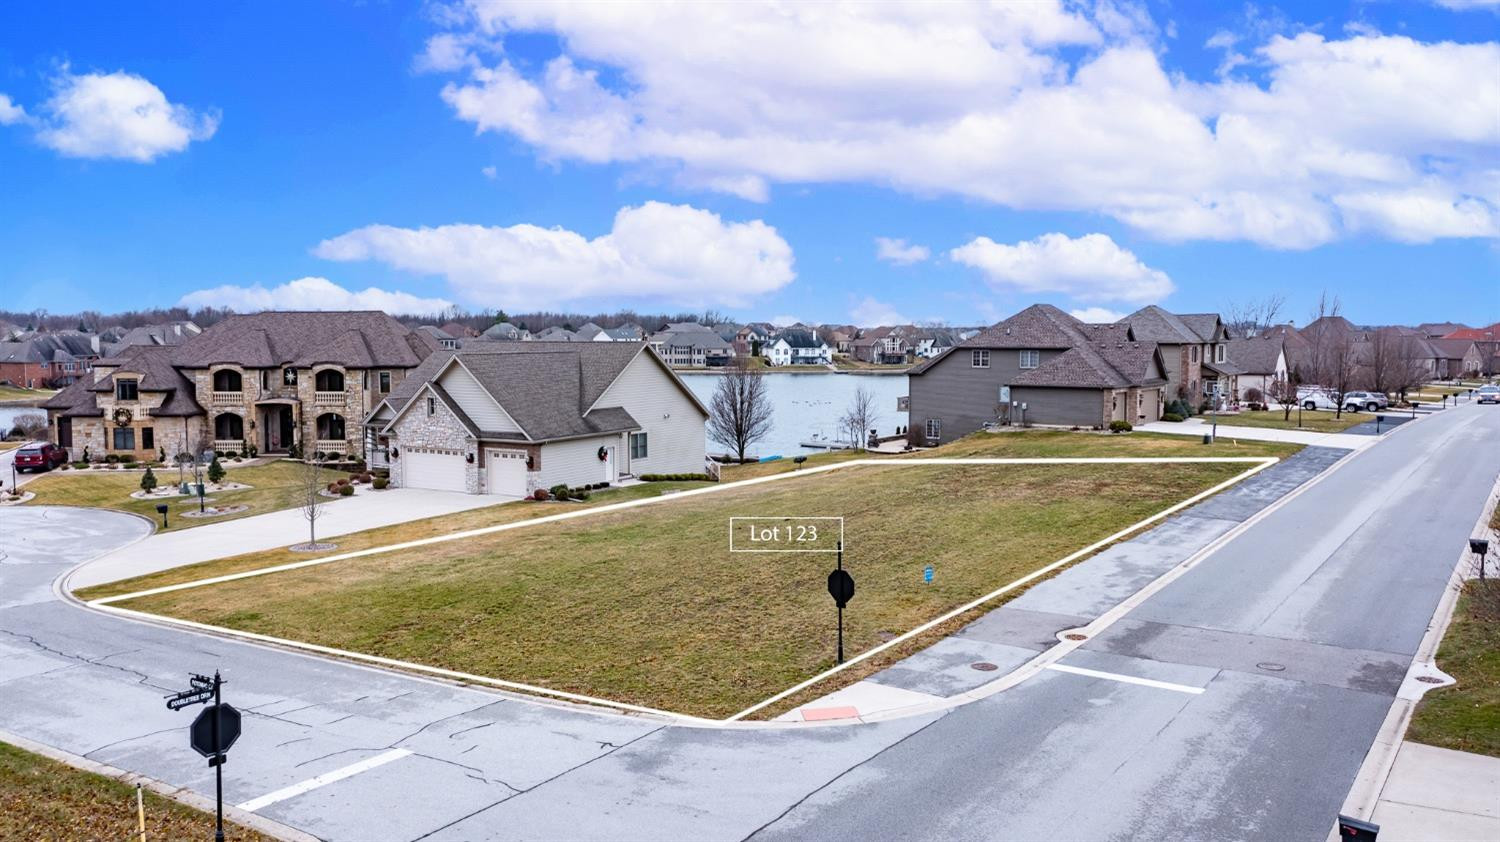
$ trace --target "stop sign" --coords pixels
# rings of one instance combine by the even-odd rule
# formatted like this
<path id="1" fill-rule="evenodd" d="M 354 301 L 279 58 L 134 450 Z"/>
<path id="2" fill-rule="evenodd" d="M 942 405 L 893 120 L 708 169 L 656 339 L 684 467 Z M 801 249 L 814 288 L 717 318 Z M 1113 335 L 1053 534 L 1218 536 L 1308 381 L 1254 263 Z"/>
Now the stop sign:
<path id="1" fill-rule="evenodd" d="M 191 747 L 203 756 L 208 757 L 226 752 L 231 747 L 241 734 L 241 713 L 227 703 L 207 706 L 197 717 L 190 728 L 190 739 Z M 217 742 L 215 738 L 215 722 L 216 718 L 218 723 Z"/>
<path id="2" fill-rule="evenodd" d="M 855 592 L 855 586 L 851 575 L 843 569 L 837 569 L 828 574 L 828 590 L 838 608 L 843 608 L 852 598 Z"/>

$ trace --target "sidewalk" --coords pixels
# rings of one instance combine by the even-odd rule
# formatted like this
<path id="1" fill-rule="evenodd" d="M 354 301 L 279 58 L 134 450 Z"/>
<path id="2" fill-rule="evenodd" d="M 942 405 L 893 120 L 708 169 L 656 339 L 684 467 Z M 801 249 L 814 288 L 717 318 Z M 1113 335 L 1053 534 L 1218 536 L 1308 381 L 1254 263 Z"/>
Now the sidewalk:
<path id="1" fill-rule="evenodd" d="M 1305 431 L 1255 427 L 1243 427 L 1220 423 L 1217 427 L 1217 437 L 1222 438 L 1294 443 L 1352 450 L 1361 450 L 1380 441 L 1380 437 L 1375 436 L 1343 433 L 1318 433 Z M 1209 432 L 1211 426 L 1197 418 L 1182 422 L 1154 422 L 1138 425 L 1135 429 L 1139 431 L 1199 437 Z"/>
<path id="2" fill-rule="evenodd" d="M 1437 839 L 1453 842 L 1500 840 L 1500 759 L 1409 742 L 1403 742 L 1373 814 L 1373 822 L 1380 826 L 1380 842 L 1414 842 Z"/>
<path id="3" fill-rule="evenodd" d="M 300 510 L 296 508 L 155 535 L 116 550 L 77 572 L 69 583 L 72 588 L 81 588 L 223 557 L 284 547 L 307 540 L 308 526 Z M 508 497 L 413 489 L 390 489 L 378 492 L 367 492 L 325 505 L 317 521 L 318 540 L 370 529 L 513 501 Z"/>

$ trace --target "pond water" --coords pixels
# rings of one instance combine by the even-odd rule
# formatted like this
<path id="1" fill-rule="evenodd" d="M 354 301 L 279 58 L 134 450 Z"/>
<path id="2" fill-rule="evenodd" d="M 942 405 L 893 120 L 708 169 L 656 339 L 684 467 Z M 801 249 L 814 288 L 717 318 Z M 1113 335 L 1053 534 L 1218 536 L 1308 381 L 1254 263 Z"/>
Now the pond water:
<path id="1" fill-rule="evenodd" d="M 874 425 L 881 436 L 893 435 L 898 426 L 903 427 L 907 425 L 907 412 L 897 410 L 897 398 L 908 394 L 908 379 L 906 375 L 866 375 L 829 373 L 774 373 L 763 375 L 773 407 L 773 426 L 767 437 L 750 448 L 747 455 L 765 456 L 776 455 L 789 456 L 823 451 L 799 445 L 817 433 L 836 438 L 838 419 L 846 411 L 857 389 L 862 385 L 874 395 L 876 414 Z M 680 372 L 683 379 L 705 405 L 709 403 L 721 375 L 696 372 Z M 727 452 L 729 448 L 710 440 L 707 449 L 710 454 Z"/>

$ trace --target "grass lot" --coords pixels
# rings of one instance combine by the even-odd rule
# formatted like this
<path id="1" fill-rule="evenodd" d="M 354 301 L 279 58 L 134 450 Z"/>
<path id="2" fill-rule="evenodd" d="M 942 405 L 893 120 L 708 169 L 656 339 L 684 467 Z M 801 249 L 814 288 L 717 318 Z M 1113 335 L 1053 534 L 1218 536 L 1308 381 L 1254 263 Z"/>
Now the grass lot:
<path id="1" fill-rule="evenodd" d="M 727 519 L 747 515 L 844 516 L 848 567 L 859 581 L 859 594 L 846 615 L 846 651 L 859 652 L 1246 469 L 1243 465 L 1116 466 L 867 466 L 691 498 L 676 503 L 629 510 L 133 600 L 124 607 L 704 716 L 727 716 L 832 665 L 834 628 L 824 581 L 832 560 L 824 555 L 746 555 L 727 552 Z M 1099 448 L 1108 438 L 1075 436 L 1076 446 Z M 535 515 L 534 503 L 490 509 Z M 921 583 L 922 568 L 931 563 L 938 572 L 934 584 Z M 151 585 L 140 579 L 114 592 Z"/>
<path id="2" fill-rule="evenodd" d="M 168 532 L 290 508 L 299 504 L 298 478 L 300 466 L 288 461 L 276 461 L 260 465 L 228 468 L 226 479 L 254 486 L 250 489 L 211 494 L 219 505 L 249 505 L 249 509 L 237 514 L 198 519 L 177 516 L 177 512 L 197 510 L 197 497 L 180 497 L 163 500 L 144 500 L 129 497 L 131 493 L 138 490 L 143 471 L 95 472 L 52 471 L 28 483 L 24 488 L 38 495 L 27 505 L 65 505 L 111 509 L 143 515 L 155 521 L 160 529 L 160 518 L 154 507 L 166 501 L 172 508 Z M 177 482 L 176 468 L 164 468 L 155 471 L 160 484 L 165 485 Z M 327 471 L 328 482 L 348 474 L 336 471 Z"/>
<path id="3" fill-rule="evenodd" d="M 25 442 L 19 441 L 0 441 L 0 452 L 16 448 Z"/>
<path id="4" fill-rule="evenodd" d="M 1454 618 L 1441 643 L 1437 657 L 1437 666 L 1457 679 L 1457 684 L 1429 692 L 1420 703 L 1413 717 L 1407 737 L 1415 741 L 1436 746 L 1500 757 L 1500 621 L 1483 622 L 1474 612 L 1475 596 L 1481 586 L 1478 581 L 1470 581 L 1460 599 Z M 1500 590 L 1500 580 L 1490 579 L 1482 584 L 1493 593 Z"/>
<path id="5" fill-rule="evenodd" d="M 51 840 L 123 840 L 136 838 L 137 818 L 135 787 L 107 777 L 74 769 L 63 764 L 0 742 L 0 838 Z M 214 830 L 214 817 L 147 791 L 143 796 L 148 840 L 212 839 Z M 226 824 L 226 837 L 237 840 L 269 840 L 267 836 Z"/>
<path id="6" fill-rule="evenodd" d="M 0 402 L 19 401 L 32 401 L 41 402 L 56 394 L 58 390 L 42 389 L 28 389 L 4 385 L 0 385 Z"/>
<path id="7" fill-rule="evenodd" d="M 1279 407 L 1267 411 L 1245 412 L 1234 415 L 1219 416 L 1219 423 L 1223 425 L 1298 430 L 1326 433 L 1340 432 L 1358 424 L 1373 420 L 1375 415 L 1367 413 L 1343 413 L 1338 418 L 1333 411 L 1301 411 L 1301 427 L 1298 423 L 1299 415 L 1298 410 L 1294 408 L 1289 419 L 1283 419 L 1284 412 Z M 1212 417 L 1205 414 L 1202 418 L 1204 424 L 1212 424 Z"/>

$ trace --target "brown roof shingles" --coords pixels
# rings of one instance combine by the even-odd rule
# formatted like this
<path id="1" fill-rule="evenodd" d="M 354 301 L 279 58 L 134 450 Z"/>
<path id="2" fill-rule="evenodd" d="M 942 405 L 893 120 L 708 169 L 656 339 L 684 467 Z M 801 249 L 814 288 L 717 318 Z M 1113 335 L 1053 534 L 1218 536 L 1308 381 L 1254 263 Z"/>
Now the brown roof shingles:
<path id="1" fill-rule="evenodd" d="M 414 368 L 436 348 L 436 342 L 379 311 L 270 311 L 227 317 L 176 349 L 171 362 L 179 367 L 200 368 L 222 363 L 254 368 L 335 364 L 350 368 Z"/>

